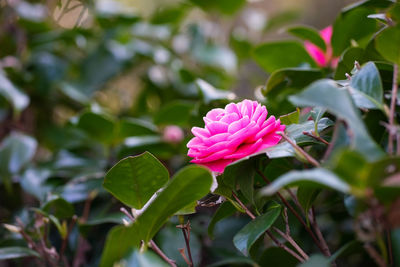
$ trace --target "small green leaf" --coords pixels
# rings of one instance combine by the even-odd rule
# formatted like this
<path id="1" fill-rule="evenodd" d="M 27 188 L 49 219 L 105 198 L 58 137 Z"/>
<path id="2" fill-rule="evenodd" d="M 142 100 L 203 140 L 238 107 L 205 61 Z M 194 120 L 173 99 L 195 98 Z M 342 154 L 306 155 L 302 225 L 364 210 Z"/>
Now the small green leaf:
<path id="1" fill-rule="evenodd" d="M 400 25 L 398 25 L 394 27 L 389 27 L 385 29 L 378 34 L 376 38 L 376 47 L 380 54 L 387 60 L 391 62 L 399 65 L 400 63 L 400 46 L 398 45 L 400 42 Z"/>
<path id="2" fill-rule="evenodd" d="M 156 126 L 150 122 L 147 121 L 128 117 L 130 118 L 125 118 L 120 120 L 119 123 L 119 138 L 124 138 L 132 136 L 141 136 L 152 135 L 156 135 L 158 130 Z"/>
<path id="3" fill-rule="evenodd" d="M 40 255 L 35 251 L 31 249 L 23 247 L 4 247 L 0 248 L 0 260 L 5 260 L 19 258 L 25 257 L 29 257 L 33 256 L 36 257 L 40 257 Z"/>
<path id="4" fill-rule="evenodd" d="M 69 218 L 73 216 L 75 212 L 73 205 L 72 205 L 64 199 L 60 197 L 56 197 L 52 199 L 43 204 L 42 208 L 41 209 L 46 212 L 53 215 L 58 218 L 61 219 Z"/>
<path id="5" fill-rule="evenodd" d="M 261 195 L 265 195 L 269 196 L 274 194 L 284 187 L 294 184 L 300 184 L 300 185 L 309 183 L 321 185 L 325 186 L 344 193 L 349 193 L 351 189 L 349 185 L 329 170 L 321 168 L 310 169 L 312 170 L 291 171 L 279 177 L 270 184 L 262 189 Z"/>
<path id="6" fill-rule="evenodd" d="M 321 190 L 319 188 L 311 186 L 303 185 L 304 186 L 299 186 L 297 193 L 298 200 L 301 205 L 305 211 L 306 214 L 308 214 L 309 209 L 310 209 Z"/>
<path id="7" fill-rule="evenodd" d="M 255 48 L 253 52 L 253 57 L 258 64 L 267 72 L 271 73 L 279 69 L 286 68 L 292 68 L 301 66 L 303 64 L 308 64 L 312 67 L 317 66 L 313 60 L 301 44 L 295 41 L 277 41 L 263 44 Z"/>
<path id="8" fill-rule="evenodd" d="M 114 121 L 108 116 L 104 114 L 100 113 L 96 113 L 88 111 L 83 113 L 79 118 L 77 126 L 81 129 L 88 133 L 90 136 L 96 140 L 107 143 L 111 141 L 114 136 L 114 132 L 115 128 Z"/>
<path id="9" fill-rule="evenodd" d="M 217 223 L 218 222 L 223 219 L 232 215 L 236 212 L 236 208 L 228 201 L 225 201 L 219 206 L 217 210 L 214 214 L 209 224 L 208 229 L 208 234 L 213 240 L 214 236 L 214 228 Z"/>
<path id="10" fill-rule="evenodd" d="M 295 26 L 287 28 L 287 32 L 295 36 L 300 38 L 300 39 L 308 41 L 312 43 L 320 48 L 324 51 L 326 50 L 326 46 L 325 42 L 322 38 L 317 30 L 313 28 L 306 26 Z"/>
<path id="11" fill-rule="evenodd" d="M 280 116 L 279 118 L 281 122 L 282 123 L 286 125 L 292 124 L 296 124 L 299 123 L 300 111 L 300 109 L 296 109 L 296 111 L 290 113 L 285 115 Z"/>
<path id="12" fill-rule="evenodd" d="M 109 170 L 105 177 L 103 186 L 120 201 L 129 206 L 136 209 L 141 209 L 157 190 L 158 190 L 167 183 L 169 175 L 167 170 L 151 153 L 146 152 L 140 155 L 126 158 L 117 163 L 114 167 Z"/>
<path id="13" fill-rule="evenodd" d="M 297 266 L 300 267 L 330 267 L 331 265 L 329 259 L 319 254 L 313 254 L 315 255 L 311 255 L 309 259 L 306 262 L 299 265 Z"/>
<path id="14" fill-rule="evenodd" d="M 278 217 L 281 211 L 281 207 L 277 205 L 268 210 L 266 213 L 256 218 L 249 223 L 243 228 L 235 235 L 233 240 L 235 247 L 245 255 L 247 255 L 251 247 L 256 241 L 265 231 L 269 229 Z"/>
<path id="15" fill-rule="evenodd" d="M 187 125 L 190 115 L 191 111 L 193 108 L 193 103 L 182 101 L 174 101 L 170 103 L 169 103 L 161 108 L 154 117 L 154 123 L 158 125 L 167 125 L 171 124 L 176 125 Z"/>
<path id="16" fill-rule="evenodd" d="M 355 97 L 354 93 L 353 95 L 352 95 L 356 105 L 361 108 L 376 108 L 384 110 L 383 105 L 383 88 L 382 83 L 379 72 L 377 68 L 373 62 L 367 62 L 352 78 L 350 84 L 351 88 L 356 90 L 373 105 L 367 104 L 359 97 Z"/>

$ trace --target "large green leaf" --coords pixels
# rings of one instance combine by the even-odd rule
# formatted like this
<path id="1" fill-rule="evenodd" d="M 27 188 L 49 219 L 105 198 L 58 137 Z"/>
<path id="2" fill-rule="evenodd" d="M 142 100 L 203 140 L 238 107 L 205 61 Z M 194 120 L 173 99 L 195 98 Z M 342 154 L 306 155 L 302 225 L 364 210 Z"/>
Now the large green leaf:
<path id="1" fill-rule="evenodd" d="M 365 63 L 365 58 L 366 58 L 364 49 L 359 47 L 350 47 L 343 52 L 335 72 L 334 79 L 337 80 L 342 80 L 346 78 L 346 73 L 350 74 L 354 67 L 355 61 L 359 62 L 359 64 L 361 64 Z"/>
<path id="2" fill-rule="evenodd" d="M 233 240 L 235 247 L 245 255 L 247 255 L 251 247 L 256 241 L 265 231 L 269 229 L 278 217 L 281 211 L 281 206 L 277 205 L 270 208 L 267 212 L 256 218 L 249 223 L 243 228 L 235 235 Z"/>
<path id="3" fill-rule="evenodd" d="M 277 41 L 263 44 L 255 48 L 253 52 L 253 57 L 258 64 L 267 72 L 271 73 L 276 70 L 284 68 L 289 68 L 298 67 L 303 64 L 307 63 L 312 67 L 317 66 L 313 60 L 300 43 L 295 41 Z"/>
<path id="4" fill-rule="evenodd" d="M 338 56 L 347 48 L 351 45 L 351 39 L 362 43 L 364 40 L 368 40 L 368 38 L 374 34 L 377 29 L 377 22 L 366 17 L 373 12 L 369 8 L 360 7 L 346 12 L 342 12 L 338 17 L 335 22 L 333 26 L 332 43 L 333 51 L 334 55 Z M 362 25 L 362 27 L 354 27 L 354 25 Z"/>
<path id="5" fill-rule="evenodd" d="M 109 170 L 105 177 L 103 186 L 119 200 L 130 207 L 137 209 L 141 209 L 157 190 L 158 190 L 167 183 L 169 175 L 167 170 L 151 153 L 146 152 L 140 155 L 126 158 L 117 163 L 114 167 Z"/>
<path id="6" fill-rule="evenodd" d="M 100 266 L 111 266 L 116 261 L 122 258 L 131 248 L 140 246 L 140 240 L 144 240 L 145 244 L 149 242 L 168 219 L 171 216 L 181 209 L 204 196 L 209 192 L 212 182 L 212 178 L 211 174 L 206 168 L 199 166 L 192 165 L 186 167 L 178 172 L 166 186 L 163 190 L 135 221 L 132 225 L 127 227 L 123 226 L 114 227 L 108 235 L 102 257 Z"/>
<path id="7" fill-rule="evenodd" d="M 367 62 L 352 78 L 350 84 L 351 88 L 356 90 L 351 90 L 352 96 L 355 103 L 358 107 L 363 108 L 376 109 L 380 109 L 384 111 L 383 102 L 383 88 L 382 83 L 379 72 L 377 68 L 373 62 Z"/>
<path id="8" fill-rule="evenodd" d="M 400 25 L 398 25 L 394 27 L 389 27 L 384 30 L 377 35 L 376 40 L 376 47 L 380 54 L 387 60 L 391 62 L 396 64 L 400 64 L 400 46 L 398 45 L 400 42 Z"/>
<path id="9" fill-rule="evenodd" d="M 40 257 L 40 255 L 38 253 L 31 249 L 24 247 L 2 247 L 4 248 L 0 248 L 0 260 L 5 260 L 18 258 L 27 257 L 32 257 L 32 256 L 36 257 Z"/>
<path id="10" fill-rule="evenodd" d="M 335 82 L 331 80 L 325 79 L 324 80 L 320 80 L 312 84 L 299 94 L 289 97 L 289 99 L 293 104 L 301 106 L 312 106 L 323 107 L 336 116 L 346 121 L 353 134 L 352 139 L 352 146 L 357 150 L 365 154 L 369 160 L 374 160 L 383 156 L 384 154 L 382 150 L 374 141 L 370 136 L 362 120 L 361 119 L 359 111 L 355 108 L 352 100 L 347 90 L 339 88 Z"/>
<path id="11" fill-rule="evenodd" d="M 302 39 L 308 41 L 312 43 L 320 48 L 325 51 L 326 50 L 326 46 L 325 42 L 322 38 L 317 30 L 313 28 L 306 26 L 292 26 L 287 29 L 287 33 L 288 32 L 293 35 Z"/>
<path id="12" fill-rule="evenodd" d="M 214 238 L 214 228 L 218 221 L 219 221 L 234 214 L 236 212 L 236 208 L 232 205 L 230 201 L 225 201 L 219 206 L 217 210 L 214 214 L 208 226 L 208 236 L 209 234 L 210 238 Z"/>
<path id="13" fill-rule="evenodd" d="M 284 187 L 294 184 L 299 185 L 312 183 L 328 187 L 343 193 L 349 193 L 351 189 L 349 185 L 332 172 L 326 169 L 320 168 L 310 169 L 312 170 L 291 171 L 286 173 L 282 175 L 275 180 L 269 185 L 263 188 L 260 195 L 272 195 Z"/>

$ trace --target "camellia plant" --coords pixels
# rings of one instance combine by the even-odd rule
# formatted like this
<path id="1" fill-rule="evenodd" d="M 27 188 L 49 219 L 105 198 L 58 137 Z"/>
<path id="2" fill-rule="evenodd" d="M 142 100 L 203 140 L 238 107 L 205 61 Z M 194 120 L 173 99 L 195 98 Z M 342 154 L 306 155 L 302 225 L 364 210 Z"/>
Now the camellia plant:
<path id="1" fill-rule="evenodd" d="M 109 12 L 97 7 L 93 18 L 94 32 L 76 28 L 62 31 L 52 30 L 45 17 L 28 17 L 20 3 L 39 9 L 44 6 L 19 2 L 7 7 L 13 20 L 8 20 L 25 38 L 25 58 L 20 55 L 0 61 L 5 67 L 0 73 L 1 110 L 10 115 L 2 117 L 2 125 L 9 125 L 0 147 L 0 169 L 3 210 L 0 255 L 6 266 L 18 264 L 57 266 L 286 266 L 316 267 L 333 266 L 400 266 L 400 131 L 399 124 L 400 2 L 388 0 L 365 0 L 344 8 L 331 25 L 320 31 L 308 26 L 286 26 L 286 32 L 295 38 L 257 44 L 231 36 L 231 48 L 212 42 L 195 23 L 185 32 L 178 26 L 185 10 L 196 8 L 229 15 L 239 12 L 245 1 L 204 1 L 190 0 L 190 4 L 158 12 L 150 19 Z M 231 67 L 221 63 L 234 62 L 240 65 L 243 59 L 255 61 L 269 76 L 265 84 L 256 88 L 255 100 L 241 99 L 231 92 L 213 87 L 226 87 L 235 78 Z M 104 88 L 122 72 L 135 76 L 142 89 L 129 108 L 106 106 L 113 94 Z M 191 44 L 187 50 L 177 47 L 183 40 Z M 59 116 L 57 120 L 48 120 L 48 114 Z M 10 43 L 0 36 L 0 46 Z M 36 127 L 26 129 L 29 121 Z M 62 55 L 65 48 L 71 55 Z"/>

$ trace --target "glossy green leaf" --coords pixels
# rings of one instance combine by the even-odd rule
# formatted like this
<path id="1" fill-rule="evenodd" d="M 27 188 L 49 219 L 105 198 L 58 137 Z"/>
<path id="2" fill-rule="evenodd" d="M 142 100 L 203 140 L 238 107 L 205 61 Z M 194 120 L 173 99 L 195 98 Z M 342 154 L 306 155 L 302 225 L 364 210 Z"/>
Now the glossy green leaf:
<path id="1" fill-rule="evenodd" d="M 297 191 L 297 197 L 299 202 L 305 211 L 306 214 L 308 214 L 309 209 L 310 209 L 321 190 L 319 188 L 311 186 L 303 185 L 305 186 L 299 186 L 298 190 Z"/>
<path id="2" fill-rule="evenodd" d="M 262 189 L 261 195 L 272 195 L 274 194 L 284 187 L 295 184 L 315 184 L 325 186 L 343 193 L 348 193 L 352 190 L 349 185 L 332 172 L 326 169 L 320 168 L 315 168 L 310 170 L 292 171 L 286 173 L 279 177 L 270 184 Z"/>
<path id="3" fill-rule="evenodd" d="M 214 230 L 215 226 L 219 221 L 232 215 L 236 212 L 236 208 L 233 206 L 231 202 L 227 201 L 225 201 L 219 206 L 217 210 L 214 214 L 208 226 L 208 234 L 213 240 L 214 236 Z"/>
<path id="4" fill-rule="evenodd" d="M 213 86 L 207 82 L 201 79 L 197 79 L 196 81 L 196 85 L 197 85 L 200 91 L 204 101 L 207 104 L 215 100 L 227 99 L 228 100 L 233 100 L 237 97 L 236 96 L 235 94 L 229 91 L 218 89 Z"/>
<path id="5" fill-rule="evenodd" d="M 0 260 L 5 260 L 18 258 L 27 257 L 40 257 L 40 255 L 35 251 L 31 249 L 24 247 L 3 247 L 1 248 L 0 249 Z"/>
<path id="6" fill-rule="evenodd" d="M 15 111 L 19 112 L 26 108 L 28 106 L 29 102 L 30 101 L 28 96 L 24 93 L 19 90 L 7 77 L 4 71 L 0 69 L 0 95 L 4 97 L 5 99 L 11 103 Z"/>
<path id="7" fill-rule="evenodd" d="M 312 82 L 319 79 L 323 77 L 322 72 L 317 69 L 290 68 L 285 68 L 283 69 L 279 69 L 273 72 L 269 78 L 266 85 L 262 90 L 263 94 L 266 96 L 272 92 L 277 93 L 286 88 L 303 88 L 308 85 Z M 278 92 L 273 92 L 276 90 Z"/>
<path id="8" fill-rule="evenodd" d="M 113 228 L 108 235 L 102 257 L 100 266 L 110 266 L 116 261 L 120 259 L 132 248 L 139 248 L 140 244 L 140 240 L 144 240 L 145 244 L 150 241 L 167 220 L 171 216 L 181 209 L 204 196 L 209 192 L 212 182 L 212 177 L 209 171 L 203 167 L 192 165 L 184 168 L 174 175 L 172 179 L 163 190 L 135 221 L 132 225 L 127 227 L 123 226 L 118 226 Z"/>
<path id="9" fill-rule="evenodd" d="M 350 85 L 354 90 L 351 91 L 353 99 L 358 107 L 363 108 L 376 108 L 384 110 L 383 103 L 383 88 L 382 83 L 379 72 L 377 68 L 373 62 L 368 62 L 353 76 L 350 82 Z M 354 89 L 359 94 L 353 94 L 355 93 Z"/>
<path id="10" fill-rule="evenodd" d="M 143 252 L 139 252 L 139 250 L 135 249 L 127 256 L 122 260 L 119 266 L 126 267 L 130 266 L 141 267 L 156 266 L 163 267 L 167 267 L 171 265 L 169 265 L 155 253 L 149 250 Z"/>
<path id="11" fill-rule="evenodd" d="M 302 92 L 296 95 L 288 97 L 293 104 L 301 106 L 313 106 L 326 108 L 329 112 L 346 121 L 349 127 L 355 135 L 352 138 L 352 144 L 355 149 L 366 155 L 369 160 L 377 159 L 383 156 L 383 151 L 372 139 L 367 131 L 366 127 L 361 119 L 359 111 L 355 108 L 350 95 L 347 90 L 340 89 L 334 81 L 325 79 L 313 83 Z"/>
<path id="12" fill-rule="evenodd" d="M 400 25 L 398 25 L 394 27 L 389 27 L 385 29 L 378 34 L 376 38 L 376 47 L 380 54 L 387 60 L 391 62 L 396 64 L 400 64 L 400 48 L 398 44 L 400 43 Z"/>
<path id="13" fill-rule="evenodd" d="M 309 55 L 304 48 L 302 44 L 294 41 L 277 41 L 263 44 L 255 48 L 253 52 L 253 57 L 258 64 L 267 72 L 271 73 L 279 69 L 286 68 L 300 67 L 303 64 L 308 64 L 312 67 L 315 67 L 316 65 L 312 58 Z"/>
<path id="14" fill-rule="evenodd" d="M 110 169 L 106 174 L 103 186 L 120 201 L 129 206 L 136 209 L 141 209 L 157 190 L 158 190 L 167 183 L 169 175 L 167 170 L 151 153 L 146 152 L 140 155 L 123 159 Z"/>
<path id="15" fill-rule="evenodd" d="M 337 80 L 342 80 L 346 79 L 346 73 L 351 74 L 352 69 L 353 71 L 355 61 L 359 62 L 359 64 L 363 64 L 366 60 L 365 51 L 363 48 L 357 47 L 350 47 L 345 50 L 342 54 L 335 72 L 334 79 Z"/>
<path id="16" fill-rule="evenodd" d="M 161 125 L 166 125 L 170 124 L 175 125 L 186 125 L 188 122 L 190 115 L 191 111 L 193 108 L 193 103 L 181 101 L 174 101 L 170 103 L 169 103 L 160 109 L 154 117 L 154 123 L 158 125 L 163 124 Z"/>
<path id="17" fill-rule="evenodd" d="M 318 254 L 313 254 L 315 255 L 311 255 L 309 259 L 306 262 L 299 265 L 297 266 L 300 267 L 330 267 L 331 265 L 329 259 L 328 259 L 322 255 Z"/>
<path id="18" fill-rule="evenodd" d="M 111 141 L 114 135 L 115 126 L 113 120 L 108 116 L 104 114 L 91 112 L 84 112 L 79 118 L 77 126 L 81 129 L 88 133 L 90 136 L 96 140 L 108 143 Z"/>
<path id="19" fill-rule="evenodd" d="M 250 222 L 235 235 L 233 240 L 235 247 L 245 255 L 247 255 L 251 247 L 261 235 L 263 235 L 265 231 L 269 229 L 278 217 L 281 211 L 281 207 L 278 205 L 276 205 L 260 216 Z"/>
<path id="20" fill-rule="evenodd" d="M 351 39 L 361 43 L 366 40 L 374 34 L 377 29 L 377 22 L 373 20 L 368 18 L 367 16 L 372 13 L 370 9 L 362 7 L 345 12 L 342 12 L 338 17 L 335 22 L 333 26 L 333 32 L 331 41 L 334 55 L 338 56 L 347 48 L 351 45 Z M 362 25 L 362 27 L 355 27 L 355 25 Z"/>
<path id="21" fill-rule="evenodd" d="M 313 28 L 306 26 L 295 26 L 287 28 L 287 32 L 295 36 L 300 38 L 300 39 L 308 41 L 312 43 L 320 48 L 325 51 L 326 50 L 326 46 L 325 42 L 322 38 L 317 30 Z"/>
<path id="22" fill-rule="evenodd" d="M 296 124 L 299 123 L 300 111 L 300 109 L 297 109 L 297 110 L 288 114 L 280 116 L 279 118 L 281 122 L 282 123 L 286 125 L 292 124 Z"/>
<path id="23" fill-rule="evenodd" d="M 122 138 L 133 136 L 140 136 L 153 135 L 157 134 L 157 127 L 153 124 L 150 122 L 143 120 L 127 117 L 129 118 L 124 118 L 119 121 L 119 137 Z"/>

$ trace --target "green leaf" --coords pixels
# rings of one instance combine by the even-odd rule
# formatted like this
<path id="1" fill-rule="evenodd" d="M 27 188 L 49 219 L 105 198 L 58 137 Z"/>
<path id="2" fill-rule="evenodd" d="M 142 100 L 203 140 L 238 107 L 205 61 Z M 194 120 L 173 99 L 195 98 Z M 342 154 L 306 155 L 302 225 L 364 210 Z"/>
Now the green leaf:
<path id="1" fill-rule="evenodd" d="M 315 255 L 311 255 L 309 259 L 306 262 L 299 265 L 297 266 L 300 267 L 330 267 L 331 265 L 329 259 L 319 254 L 313 254 Z"/>
<path id="2" fill-rule="evenodd" d="M 277 41 L 263 44 L 255 48 L 253 52 L 253 57 L 258 64 L 267 72 L 271 73 L 279 69 L 286 68 L 300 67 L 303 64 L 308 64 L 312 67 L 316 67 L 316 65 L 312 58 L 309 55 L 301 44 L 295 41 Z"/>
<path id="3" fill-rule="evenodd" d="M 332 41 L 333 53 L 335 56 L 339 56 L 343 51 L 351 45 L 351 39 L 362 43 L 362 41 L 366 40 L 374 34 L 378 28 L 376 21 L 368 18 L 367 16 L 372 13 L 370 9 L 362 7 L 356 8 L 350 11 L 343 12 L 339 15 L 334 24 L 333 27 Z M 362 25 L 362 27 L 355 27 L 355 25 Z"/>
<path id="4" fill-rule="evenodd" d="M 326 46 L 325 42 L 322 38 L 317 30 L 313 28 L 306 26 L 295 26 L 287 28 L 287 32 L 295 36 L 300 38 L 300 39 L 308 41 L 312 43 L 320 48 L 324 51 L 326 50 Z"/>
<path id="5" fill-rule="evenodd" d="M 299 94 L 289 97 L 289 99 L 293 104 L 301 106 L 313 106 L 326 108 L 329 112 L 346 121 L 348 126 L 354 134 L 352 137 L 352 144 L 355 149 L 366 155 L 369 160 L 377 159 L 383 156 L 384 154 L 382 150 L 374 141 L 370 136 L 362 120 L 361 119 L 359 111 L 355 108 L 349 93 L 345 90 L 339 88 L 334 81 L 326 79 L 320 80 L 312 84 Z"/>
<path id="6" fill-rule="evenodd" d="M 15 111 L 19 112 L 23 110 L 28 106 L 29 102 L 29 97 L 24 93 L 19 90 L 7 77 L 4 71 L 0 69 L 0 95 L 4 97 L 5 99 L 11 103 Z"/>
<path id="7" fill-rule="evenodd" d="M 5 179 L 10 178 L 11 175 L 19 172 L 23 166 L 27 164 L 33 157 L 36 151 L 37 145 L 37 141 L 31 137 L 20 133 L 12 133 L 4 139 L 0 146 L 0 177 Z"/>
<path id="8" fill-rule="evenodd" d="M 119 138 L 124 138 L 132 136 L 140 136 L 153 135 L 157 134 L 157 130 L 158 130 L 156 126 L 150 122 L 143 120 L 127 117 L 129 118 L 124 118 L 119 121 Z"/>
<path id="9" fill-rule="evenodd" d="M 376 37 L 376 48 L 381 55 L 387 60 L 391 62 L 399 65 L 400 63 L 400 46 L 398 45 L 400 42 L 400 25 L 398 25 L 394 27 L 389 27 L 380 32 Z"/>
<path id="10" fill-rule="evenodd" d="M 343 52 L 335 72 L 334 79 L 337 80 L 342 80 L 346 78 L 346 73 L 350 74 L 354 67 L 355 60 L 356 61 L 360 63 L 358 64 L 362 64 L 365 63 L 365 58 L 366 58 L 364 49 L 359 47 L 350 47 Z"/>
<path id="11" fill-rule="evenodd" d="M 273 72 L 269 78 L 266 85 L 262 90 L 262 93 L 266 96 L 272 92 L 276 93 L 280 93 L 283 89 L 288 88 L 303 88 L 308 85 L 312 82 L 319 79 L 323 78 L 321 70 L 317 69 L 290 68 L 285 68 L 283 69 L 279 69 Z"/>
<path id="12" fill-rule="evenodd" d="M 351 189 L 349 185 L 338 177 L 332 172 L 326 169 L 320 168 L 316 168 L 311 170 L 291 171 L 279 177 L 270 184 L 262 189 L 261 195 L 265 195 L 269 196 L 274 194 L 284 187 L 294 184 L 299 184 L 301 185 L 310 183 L 315 184 L 322 185 L 333 189 L 343 193 L 349 193 Z"/>
<path id="13" fill-rule="evenodd" d="M 221 0 L 217 1 L 211 0 L 189 0 L 189 1 L 207 11 L 214 10 L 218 11 L 224 14 L 231 15 L 235 13 L 241 8 L 245 5 L 246 1 L 244 0 Z"/>
<path id="14" fill-rule="evenodd" d="M 193 103 L 182 101 L 174 101 L 170 103 L 169 103 L 161 108 L 154 117 L 154 123 L 158 125 L 166 125 L 170 124 L 177 125 L 187 125 L 190 115 L 191 112 L 193 108 Z"/>
<path id="15" fill-rule="evenodd" d="M 88 111 L 83 113 L 79 118 L 77 126 L 81 129 L 88 133 L 93 139 L 106 143 L 111 142 L 114 135 L 115 126 L 113 120 L 108 116 L 104 114 L 92 112 Z"/>
<path id="16" fill-rule="evenodd" d="M 166 186 L 163 190 L 135 221 L 132 225 L 127 227 L 123 226 L 118 226 L 113 228 L 108 235 L 102 257 L 100 266 L 111 266 L 116 261 L 120 259 L 133 247 L 139 248 L 140 244 L 140 240 L 144 240 L 145 245 L 149 242 L 168 219 L 181 209 L 204 196 L 209 192 L 212 182 L 212 177 L 209 171 L 203 167 L 194 165 L 190 165 L 179 171 Z"/>
<path id="17" fill-rule="evenodd" d="M 269 229 L 278 217 L 281 211 L 281 206 L 277 205 L 270 208 L 267 212 L 256 218 L 249 223 L 237 233 L 234 237 L 233 242 L 236 248 L 240 251 L 245 255 L 247 255 L 251 247 L 261 235 L 263 235 L 265 231 Z"/>
<path id="18" fill-rule="evenodd" d="M 383 102 L 383 88 L 382 83 L 379 72 L 377 68 L 373 62 L 368 62 L 353 76 L 350 82 L 351 88 L 357 90 L 358 94 L 352 94 L 353 99 L 358 107 L 363 108 L 367 108 L 371 109 L 376 108 L 380 109 L 384 111 Z M 353 90 L 350 92 L 354 92 Z"/>
<path id="19" fill-rule="evenodd" d="M 247 160 L 242 160 L 229 165 L 227 167 L 224 171 L 224 179 L 223 179 L 225 183 L 229 183 L 232 189 L 235 190 L 236 188 L 236 184 L 238 185 L 241 191 L 245 197 L 250 203 L 254 203 L 254 197 L 253 199 L 254 191 L 254 177 L 255 173 L 254 162 L 251 158 Z"/>
<path id="20" fill-rule="evenodd" d="M 204 101 L 207 104 L 215 100 L 225 100 L 225 99 L 229 100 L 233 100 L 237 97 L 236 96 L 235 94 L 229 91 L 218 89 L 213 86 L 207 82 L 201 79 L 197 79 L 196 81 L 196 85 L 197 85 L 200 91 Z"/>
<path id="21" fill-rule="evenodd" d="M 214 230 L 215 226 L 219 221 L 232 215 L 235 214 L 236 210 L 236 209 L 232 204 L 231 202 L 227 201 L 225 201 L 219 206 L 217 210 L 214 214 L 208 226 L 208 234 L 212 240 L 214 237 Z"/>
<path id="22" fill-rule="evenodd" d="M 303 185 L 304 186 L 299 186 L 297 193 L 298 200 L 301 205 L 305 211 L 306 214 L 308 214 L 309 209 L 310 209 L 321 190 L 319 188 L 311 186 Z"/>
<path id="23" fill-rule="evenodd" d="M 42 208 L 41 209 L 47 213 L 52 214 L 56 217 L 60 219 L 62 219 L 69 218 L 73 216 L 75 212 L 73 205 L 72 205 L 64 199 L 60 197 L 56 197 L 52 199 L 43 204 Z"/>
<path id="24" fill-rule="evenodd" d="M 280 116 L 279 118 L 281 122 L 282 123 L 286 125 L 292 124 L 296 124 L 299 123 L 300 111 L 300 109 L 296 109 L 296 111 L 290 113 L 285 115 Z"/>
<path id="25" fill-rule="evenodd" d="M 153 252 L 148 250 L 143 252 L 140 252 L 136 249 L 127 256 L 121 261 L 123 265 L 117 265 L 120 266 L 127 266 L 144 267 L 153 266 L 164 267 L 168 267 L 169 265 L 163 260 Z"/>
<path id="26" fill-rule="evenodd" d="M 40 257 L 40 255 L 35 251 L 31 249 L 23 247 L 4 247 L 0 248 L 0 260 L 5 260 L 19 258 L 25 257 L 29 257 L 33 256 L 36 257 Z"/>
<path id="27" fill-rule="evenodd" d="M 129 206 L 136 209 L 141 209 L 157 190 L 158 190 L 167 183 L 169 175 L 167 169 L 153 155 L 148 152 L 146 152 L 140 155 L 126 158 L 120 161 L 107 172 L 103 186 L 120 201 Z"/>

